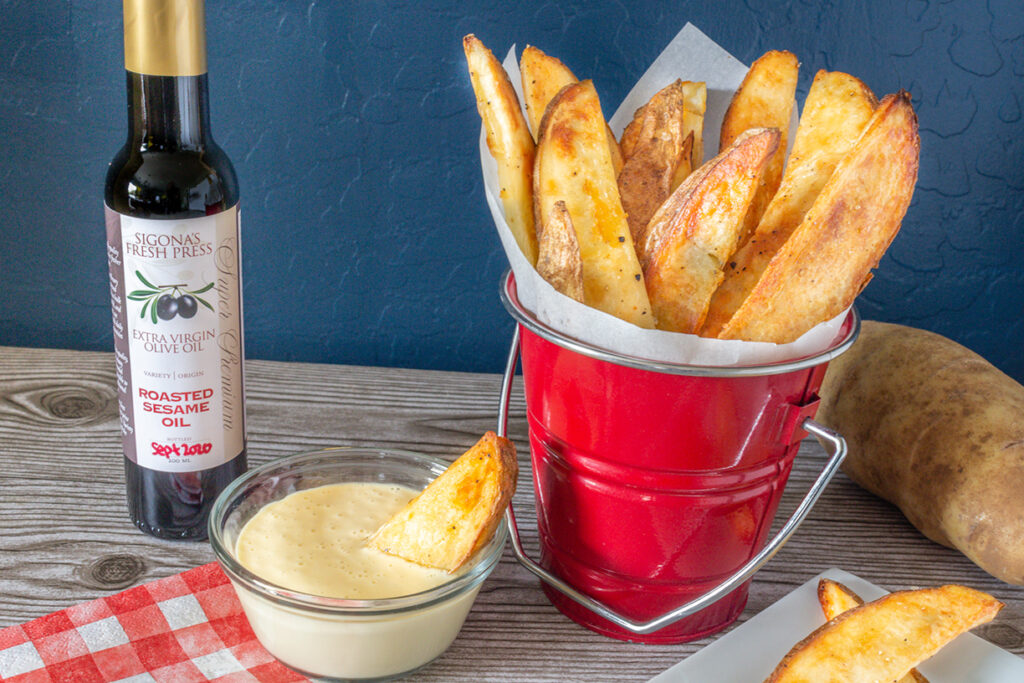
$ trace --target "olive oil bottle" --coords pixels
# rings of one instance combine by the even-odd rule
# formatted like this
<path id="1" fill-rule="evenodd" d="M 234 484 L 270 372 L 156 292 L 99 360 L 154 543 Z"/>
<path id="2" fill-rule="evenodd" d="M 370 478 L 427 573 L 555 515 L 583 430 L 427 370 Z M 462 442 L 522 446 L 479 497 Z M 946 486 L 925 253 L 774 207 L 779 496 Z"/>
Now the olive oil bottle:
<path id="1" fill-rule="evenodd" d="M 109 165 L 105 189 L 107 244 L 118 391 L 129 515 L 137 527 L 148 534 L 169 539 L 205 539 L 208 515 L 214 499 L 227 484 L 246 469 L 238 183 L 231 162 L 210 136 L 203 0 L 124 0 L 124 39 L 129 129 L 127 140 Z"/>

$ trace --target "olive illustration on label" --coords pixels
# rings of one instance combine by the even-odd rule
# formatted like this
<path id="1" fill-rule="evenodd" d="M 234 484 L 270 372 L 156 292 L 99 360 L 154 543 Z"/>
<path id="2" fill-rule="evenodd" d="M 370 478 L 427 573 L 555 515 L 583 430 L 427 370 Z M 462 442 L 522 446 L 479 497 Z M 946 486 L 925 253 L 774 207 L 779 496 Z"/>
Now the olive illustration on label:
<path id="1" fill-rule="evenodd" d="M 169 321 L 178 316 L 184 319 L 190 319 L 196 315 L 200 303 L 213 312 L 213 306 L 199 295 L 211 290 L 214 286 L 213 281 L 195 290 L 186 289 L 189 285 L 185 283 L 179 283 L 163 285 L 154 285 L 143 276 L 137 269 L 135 275 L 145 288 L 137 289 L 127 295 L 128 299 L 144 302 L 140 314 L 140 318 L 147 318 L 147 312 L 153 324 L 157 324 L 159 320 Z"/>
<path id="2" fill-rule="evenodd" d="M 178 308 L 177 309 L 178 315 L 186 319 L 192 318 L 196 313 L 198 309 L 197 299 L 191 295 L 187 294 L 184 294 L 179 297 L 177 304 Z"/>
<path id="3" fill-rule="evenodd" d="M 171 320 L 178 314 L 179 310 L 178 298 L 168 294 L 162 294 L 157 300 L 156 304 L 157 316 L 163 320 Z"/>

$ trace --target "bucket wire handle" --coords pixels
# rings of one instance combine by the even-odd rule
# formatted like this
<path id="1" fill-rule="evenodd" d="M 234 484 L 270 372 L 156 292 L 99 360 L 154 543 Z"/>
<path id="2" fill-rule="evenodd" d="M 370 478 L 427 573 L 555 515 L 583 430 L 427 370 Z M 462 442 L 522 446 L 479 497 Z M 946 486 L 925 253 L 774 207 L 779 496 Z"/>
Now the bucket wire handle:
<path id="1" fill-rule="evenodd" d="M 649 634 L 708 607 L 745 583 L 778 552 L 805 519 L 846 456 L 847 444 L 840 435 L 810 418 L 805 418 L 799 426 L 815 436 L 829 454 L 829 459 L 803 499 L 777 534 L 763 549 L 732 575 L 710 591 L 650 621 L 636 621 L 620 614 L 599 601 L 580 592 L 527 556 L 521 542 L 512 505 L 507 508 L 505 518 L 514 553 L 520 564 L 550 586 L 569 598 L 625 630 L 639 634 Z M 502 383 L 497 428 L 498 436 L 506 436 L 512 384 L 519 357 L 520 339 L 520 326 L 516 325 Z"/>

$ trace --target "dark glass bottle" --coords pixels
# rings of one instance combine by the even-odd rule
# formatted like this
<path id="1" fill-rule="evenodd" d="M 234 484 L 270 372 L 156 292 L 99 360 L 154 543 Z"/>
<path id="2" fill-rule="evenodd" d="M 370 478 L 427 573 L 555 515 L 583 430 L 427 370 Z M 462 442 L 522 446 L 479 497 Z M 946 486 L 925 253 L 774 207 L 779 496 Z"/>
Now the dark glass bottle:
<path id="1" fill-rule="evenodd" d="M 129 134 L 125 146 L 118 151 L 108 169 L 105 191 L 112 304 L 129 516 L 139 529 L 154 536 L 171 539 L 205 539 L 208 514 L 216 495 L 246 468 L 242 370 L 241 285 L 238 242 L 238 184 L 232 164 L 210 135 L 202 0 L 124 0 Z"/>

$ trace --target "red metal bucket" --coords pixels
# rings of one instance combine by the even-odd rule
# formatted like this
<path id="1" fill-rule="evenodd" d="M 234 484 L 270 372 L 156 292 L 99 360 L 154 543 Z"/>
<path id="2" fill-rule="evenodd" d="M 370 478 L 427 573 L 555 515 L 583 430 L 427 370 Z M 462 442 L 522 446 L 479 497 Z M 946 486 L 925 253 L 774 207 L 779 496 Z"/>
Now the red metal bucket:
<path id="1" fill-rule="evenodd" d="M 770 365 L 724 368 L 670 364 L 611 353 L 565 336 L 543 324 L 518 303 L 514 279 L 509 273 L 503 281 L 501 299 L 518 324 L 506 374 L 499 429 L 503 429 L 520 336 L 541 552 L 539 565 L 523 554 L 511 509 L 508 517 L 513 546 L 521 562 L 544 580 L 544 589 L 556 607 L 579 624 L 610 637 L 652 643 L 677 643 L 700 638 L 727 627 L 745 606 L 750 576 L 771 558 L 800 523 L 846 454 L 845 441 L 812 420 L 827 362 L 854 343 L 860 322 L 853 311 L 828 350 L 810 357 Z M 832 456 L 801 505 L 769 545 L 765 542 L 802 437 L 809 431 L 819 437 Z"/>

